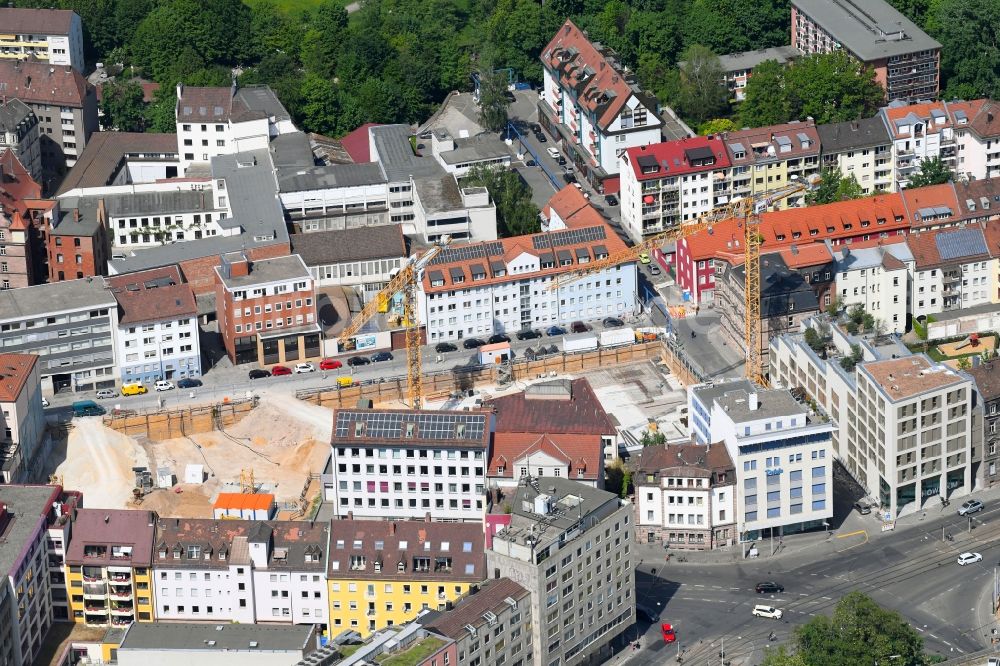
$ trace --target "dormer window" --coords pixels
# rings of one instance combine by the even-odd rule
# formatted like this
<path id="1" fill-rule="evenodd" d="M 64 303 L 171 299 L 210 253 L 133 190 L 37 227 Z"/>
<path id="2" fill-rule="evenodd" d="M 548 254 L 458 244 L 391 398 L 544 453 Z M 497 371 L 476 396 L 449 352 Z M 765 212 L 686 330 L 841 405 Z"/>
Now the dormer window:
<path id="1" fill-rule="evenodd" d="M 366 569 L 366 560 L 364 556 L 356 555 L 350 555 L 350 569 L 355 571 L 362 570 Z"/>
<path id="2" fill-rule="evenodd" d="M 187 547 L 187 559 L 199 559 L 201 554 L 201 550 L 200 546 L 195 545 L 191 545 Z"/>
<path id="3" fill-rule="evenodd" d="M 425 573 L 430 571 L 430 557 L 413 557 L 413 571 L 420 573 Z"/>

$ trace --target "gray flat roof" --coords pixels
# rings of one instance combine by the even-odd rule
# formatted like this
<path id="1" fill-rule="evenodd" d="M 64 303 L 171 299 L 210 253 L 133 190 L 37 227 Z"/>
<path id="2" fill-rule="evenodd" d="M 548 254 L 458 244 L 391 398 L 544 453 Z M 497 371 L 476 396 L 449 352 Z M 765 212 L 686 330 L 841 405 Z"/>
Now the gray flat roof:
<path id="1" fill-rule="evenodd" d="M 378 163 L 361 163 L 359 164 L 343 164 L 324 166 L 317 166 L 295 169 L 279 169 L 278 174 L 279 189 L 283 192 L 290 192 L 358 186 L 383 184 L 388 182 Z"/>
<path id="2" fill-rule="evenodd" d="M 165 214 L 175 214 L 191 212 L 214 211 L 212 191 L 179 190 L 178 191 L 142 192 L 130 194 L 109 195 L 104 197 L 107 213 L 113 217 Z"/>
<path id="3" fill-rule="evenodd" d="M 443 171 L 435 177 L 427 177 L 415 178 L 413 182 L 417 195 L 426 214 L 432 214 L 463 210 L 464 205 L 459 187 L 454 176 Z"/>
<path id="4" fill-rule="evenodd" d="M 792 5 L 815 22 L 836 39 L 850 52 L 864 61 L 868 61 L 930 49 L 938 49 L 942 46 L 884 0 L 792 0 Z"/>
<path id="5" fill-rule="evenodd" d="M 117 304 L 112 293 L 106 288 L 102 277 L 65 281 L 7 290 L 0 290 L 0 321 L 9 321 L 37 317 L 59 312 L 86 310 L 94 308 L 116 308 Z"/>
<path id="6" fill-rule="evenodd" d="M 728 392 L 739 390 L 748 392 L 754 389 L 754 385 L 751 381 L 742 378 L 735 380 L 697 386 L 692 389 L 695 396 L 710 410 L 713 402 Z"/>
<path id="7" fill-rule="evenodd" d="M 731 72 L 752 69 L 761 63 L 770 60 L 775 60 L 782 64 L 802 56 L 802 52 L 794 46 L 781 46 L 718 56 L 724 72 Z"/>
<path id="8" fill-rule="evenodd" d="M 101 223 L 98 217 L 98 211 L 99 197 L 67 197 L 59 200 L 59 211 L 58 218 L 54 218 L 49 234 L 55 236 L 93 236 Z"/>
<path id="9" fill-rule="evenodd" d="M 802 415 L 808 414 L 808 409 L 797 401 L 787 389 L 769 389 L 757 388 L 758 409 L 754 410 L 749 409 L 749 393 L 743 390 L 730 391 L 717 399 L 717 403 L 726 411 L 727 415 L 734 423 L 738 423 L 776 417 Z"/>
<path id="10" fill-rule="evenodd" d="M 614 511 L 619 505 L 618 497 L 612 493 L 569 479 L 545 476 L 519 483 L 514 500 L 511 504 L 511 522 L 507 530 L 508 540 L 524 543 L 525 536 L 530 535 L 537 539 L 535 547 L 540 550 L 559 539 L 562 533 L 578 524 L 581 518 L 610 505 Z M 534 513 L 535 498 L 541 495 L 550 496 L 556 510 L 546 515 Z M 541 530 L 537 527 L 541 524 L 545 525 Z"/>
<path id="11" fill-rule="evenodd" d="M 291 235 L 292 251 L 300 255 L 307 266 L 319 266 L 354 261 L 407 257 L 406 241 L 400 225 L 382 225 L 341 230 L 323 231 Z"/>
<path id="12" fill-rule="evenodd" d="M 34 486 L 0 485 L 0 504 L 5 504 L 14 517 L 5 531 L 0 530 L 0 575 L 5 579 L 4 583 L 14 564 L 25 548 L 28 541 L 33 535 L 41 517 L 50 511 L 48 502 L 56 488 L 49 486 Z"/>
<path id="13" fill-rule="evenodd" d="M 257 85 L 253 86 L 237 88 L 235 99 L 243 102 L 249 111 L 262 113 L 275 118 L 276 121 L 289 120 L 290 115 L 271 88 L 265 85 Z"/>
<path id="14" fill-rule="evenodd" d="M 270 259 L 264 259 L 250 262 L 250 273 L 246 276 L 223 278 L 223 282 L 229 289 L 258 284 L 298 278 L 309 278 L 310 274 L 299 255 L 289 255 Z"/>
<path id="15" fill-rule="evenodd" d="M 126 633 L 119 650 L 194 650 L 205 651 L 250 650 L 251 641 L 255 643 L 254 651 L 300 652 L 312 650 L 309 640 L 314 630 L 313 625 L 289 625 L 281 626 L 254 624 L 206 623 L 159 623 L 133 623 Z"/>
<path id="16" fill-rule="evenodd" d="M 458 138 L 454 139 L 455 149 L 450 151 L 445 151 L 440 154 L 441 159 L 448 164 L 455 164 L 507 157 L 511 157 L 511 151 L 503 141 L 494 135 L 479 135 L 471 138 Z"/>
<path id="17" fill-rule="evenodd" d="M 273 164 L 277 170 L 297 168 L 308 168 L 316 165 L 309 138 L 304 132 L 291 132 L 276 136 L 270 143 L 269 148 L 271 152 Z"/>
<path id="18" fill-rule="evenodd" d="M 419 177 L 435 176 L 445 172 L 433 157 L 416 155 L 410 142 L 411 131 L 409 126 L 396 124 L 371 127 L 370 131 L 379 163 L 382 167 L 389 182 L 399 182 L 408 180 L 410 176 Z"/>
<path id="19" fill-rule="evenodd" d="M 876 115 L 870 118 L 815 126 L 820 138 L 822 151 L 827 154 L 890 144 L 891 138 L 880 116 Z"/>

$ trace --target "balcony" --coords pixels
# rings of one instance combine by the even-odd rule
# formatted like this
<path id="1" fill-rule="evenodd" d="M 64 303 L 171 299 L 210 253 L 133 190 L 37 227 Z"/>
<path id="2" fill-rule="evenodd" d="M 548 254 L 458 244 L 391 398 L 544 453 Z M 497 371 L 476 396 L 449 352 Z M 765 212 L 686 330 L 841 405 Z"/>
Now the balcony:
<path id="1" fill-rule="evenodd" d="M 131 585 L 131 577 L 127 575 L 122 575 L 111 575 L 108 582 L 112 585 Z"/>
<path id="2" fill-rule="evenodd" d="M 102 583 L 105 579 L 101 576 L 89 576 L 85 574 L 83 575 L 83 579 L 85 583 Z"/>
<path id="3" fill-rule="evenodd" d="M 107 614 L 108 610 L 106 606 L 100 606 L 87 604 L 85 603 L 84 609 L 87 614 Z"/>
<path id="4" fill-rule="evenodd" d="M 103 585 L 92 584 L 90 585 L 85 585 L 83 589 L 83 596 L 86 598 L 100 598 L 102 599 L 107 596 L 107 586 Z"/>
<path id="5" fill-rule="evenodd" d="M 111 614 L 118 617 L 129 616 L 129 617 L 134 616 L 134 608 L 130 607 L 114 607 L 114 605 L 111 609 Z"/>
<path id="6" fill-rule="evenodd" d="M 112 590 L 109 596 L 113 599 L 132 599 L 133 595 L 130 587 L 126 590 Z"/>

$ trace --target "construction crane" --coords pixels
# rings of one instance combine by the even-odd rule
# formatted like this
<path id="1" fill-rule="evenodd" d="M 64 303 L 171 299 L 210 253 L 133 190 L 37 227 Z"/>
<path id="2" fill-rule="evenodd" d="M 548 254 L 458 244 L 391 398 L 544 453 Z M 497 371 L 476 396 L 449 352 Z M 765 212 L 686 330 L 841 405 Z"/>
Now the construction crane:
<path id="1" fill-rule="evenodd" d="M 814 174 L 803 181 L 796 181 L 786 186 L 764 194 L 735 199 L 704 214 L 693 220 L 683 221 L 677 226 L 645 239 L 633 246 L 610 254 L 606 257 L 554 278 L 547 288 L 553 290 L 573 283 L 586 276 L 629 261 L 636 261 L 641 254 L 650 252 L 668 242 L 677 241 L 695 234 L 728 219 L 742 219 L 744 229 L 745 291 L 745 321 L 744 340 L 746 352 L 745 377 L 759 384 L 766 385 L 766 379 L 763 374 L 760 344 L 760 283 L 759 260 L 762 237 L 759 232 L 760 215 L 774 204 L 792 195 L 815 187 L 820 181 L 819 176 Z"/>
<path id="2" fill-rule="evenodd" d="M 422 389 L 421 356 L 418 316 L 416 298 L 417 283 L 420 278 L 421 272 L 450 242 L 450 236 L 443 236 L 439 242 L 418 258 L 412 256 L 386 286 L 367 302 L 361 311 L 357 313 L 339 335 L 339 340 L 344 341 L 357 334 L 366 323 L 379 311 L 380 305 L 387 303 L 399 293 L 403 295 L 403 323 L 405 334 L 407 362 L 407 396 L 411 408 L 419 410 L 423 396 Z"/>

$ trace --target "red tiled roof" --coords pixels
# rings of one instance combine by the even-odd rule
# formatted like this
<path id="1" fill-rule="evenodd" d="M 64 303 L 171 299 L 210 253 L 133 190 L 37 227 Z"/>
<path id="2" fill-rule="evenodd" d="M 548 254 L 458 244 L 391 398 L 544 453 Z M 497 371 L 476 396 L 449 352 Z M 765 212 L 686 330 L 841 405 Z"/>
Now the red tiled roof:
<path id="1" fill-rule="evenodd" d="M 176 265 L 117 275 L 106 278 L 121 311 L 120 324 L 124 325 L 152 321 L 164 320 L 197 315 L 197 308 L 194 295 L 190 286 L 182 281 L 179 270 Z"/>
<path id="2" fill-rule="evenodd" d="M 5 33 L 22 33 L 52 35 L 68 35 L 71 29 L 74 12 L 70 10 L 19 8 L 0 7 L 0 28 Z"/>
<path id="3" fill-rule="evenodd" d="M 960 214 L 960 208 L 954 185 L 951 181 L 943 184 L 931 185 L 918 188 L 904 189 L 901 193 L 908 214 L 907 218 L 913 227 L 928 224 L 941 224 L 951 222 L 957 219 Z M 952 215 L 924 222 L 918 214 L 921 209 L 947 207 Z"/>
<path id="4" fill-rule="evenodd" d="M 903 134 L 898 130 L 897 121 L 907 119 L 911 120 L 918 119 L 925 123 L 930 123 L 932 110 L 937 110 L 944 113 L 944 122 L 926 128 L 925 132 L 937 132 L 944 127 L 951 126 L 953 122 L 945 102 L 921 102 L 912 104 L 886 107 L 882 110 L 886 118 L 890 135 L 894 138 L 904 138 L 912 135 L 912 128 L 909 133 Z"/>
<path id="5" fill-rule="evenodd" d="M 708 477 L 714 472 L 724 472 L 733 469 L 733 463 L 724 444 L 720 444 L 707 447 L 693 444 L 670 444 L 662 446 L 644 447 L 629 467 L 644 474 L 656 474 L 664 470 L 686 470 L 685 475 Z"/>
<path id="6" fill-rule="evenodd" d="M 73 535 L 66 552 L 66 562 L 76 565 L 104 566 L 109 565 L 149 567 L 152 562 L 152 552 L 155 527 L 153 511 L 133 510 L 95 509 L 79 509 L 74 520 Z M 132 546 L 131 558 L 122 560 L 111 560 L 111 545 Z M 84 557 L 85 548 L 92 545 L 107 547 L 103 557 Z"/>
<path id="7" fill-rule="evenodd" d="M 914 257 L 916 270 L 925 270 L 946 264 L 967 263 L 984 259 L 990 256 L 989 238 L 984 234 L 984 229 L 994 225 L 982 225 L 974 223 L 961 229 L 951 228 L 928 230 L 910 234 L 907 238 L 908 245 Z M 961 234 L 968 243 L 973 243 L 974 234 L 980 234 L 987 249 L 987 253 L 971 253 L 972 249 L 979 249 L 974 245 L 969 244 L 967 248 L 970 252 L 959 257 L 941 258 L 940 245 L 941 239 L 955 234 Z"/>
<path id="8" fill-rule="evenodd" d="M 814 121 L 793 121 L 793 122 L 725 133 L 721 136 L 733 165 L 742 165 L 779 160 L 793 159 L 807 155 L 820 154 L 820 139 Z M 736 144 L 740 144 L 744 152 L 744 157 L 737 157 L 732 147 Z M 804 148 L 799 133 L 808 137 L 808 143 Z M 783 153 L 781 149 L 782 144 L 787 145 L 789 149 Z"/>
<path id="9" fill-rule="evenodd" d="M 493 445 L 487 474 L 492 477 L 515 478 L 515 466 L 520 460 L 533 453 L 543 453 L 563 463 L 567 470 L 567 478 L 590 480 L 595 480 L 601 472 L 599 462 L 603 456 L 603 445 L 600 435 L 560 434 L 539 434 L 527 432 L 495 432 L 493 440 Z M 504 472 L 496 473 L 502 467 Z"/>
<path id="10" fill-rule="evenodd" d="M 77 70 L 67 66 L 54 66 L 47 62 L 36 60 L 26 60 L 22 61 L 5 59 L 0 61 L 0 80 L 5 82 L 4 94 L 8 97 L 17 98 L 27 104 L 47 104 L 79 108 L 83 106 L 89 89 L 93 88 Z"/>
<path id="11" fill-rule="evenodd" d="M 652 144 L 626 149 L 625 157 L 638 181 L 658 179 L 727 168 L 731 163 L 723 141 L 719 139 L 697 136 L 683 139 Z M 699 163 L 699 157 L 703 160 L 707 157 L 715 158 L 712 164 Z M 644 162 L 657 170 L 644 169 Z M 701 154 L 707 152 L 712 155 Z"/>
<path id="12" fill-rule="evenodd" d="M 12 211 L 26 218 L 30 217 L 27 201 L 41 199 L 41 186 L 33 180 L 28 172 L 15 155 L 8 149 L 2 149 L 0 153 L 0 204 L 5 212 Z M 0 213 L 1 221 L 4 213 Z M 12 220 L 17 216 L 12 215 Z"/>
<path id="13" fill-rule="evenodd" d="M 550 217 L 553 210 L 568 228 L 579 228 L 604 224 L 606 220 L 590 203 L 579 188 L 572 185 L 568 185 L 551 197 L 546 206 L 545 214 Z"/>
<path id="14" fill-rule="evenodd" d="M 206 87 L 184 86 L 180 96 L 177 101 L 178 121 L 213 122 L 228 121 L 233 111 L 233 96 L 231 87 Z"/>
<path id="15" fill-rule="evenodd" d="M 15 402 L 21 393 L 36 364 L 38 357 L 32 354 L 2 353 L 0 357 L 0 402 Z"/>
<path id="16" fill-rule="evenodd" d="M 530 595 L 527 590 L 509 578 L 501 578 L 488 580 L 478 592 L 469 595 L 460 600 L 453 609 L 439 613 L 429 622 L 423 625 L 428 629 L 453 639 L 460 639 L 468 634 L 467 626 L 472 625 L 478 627 L 489 622 L 483 617 L 488 611 L 497 615 L 511 607 L 504 600 L 511 598 L 518 601 Z"/>
<path id="17" fill-rule="evenodd" d="M 379 126 L 379 123 L 366 123 L 361 126 L 353 130 L 343 137 L 340 141 L 342 147 L 355 163 L 366 163 L 372 161 L 370 151 L 369 128 Z"/>
<path id="18" fill-rule="evenodd" d="M 570 382 L 571 397 L 567 400 L 522 392 L 493 398 L 486 403 L 485 407 L 493 409 L 495 422 L 494 432 L 513 432 L 613 435 L 616 431 L 615 425 L 604 409 L 586 378 L 577 378 Z"/>
<path id="19" fill-rule="evenodd" d="M 1000 105 L 991 100 L 978 100 L 969 104 L 978 104 L 974 115 L 968 112 L 969 117 L 969 126 L 979 137 L 995 137 L 1000 136 Z M 956 104 L 952 103 L 949 106 Z"/>
<path id="20" fill-rule="evenodd" d="M 780 255 L 784 261 L 785 265 L 790 268 L 799 268 L 807 266 L 815 266 L 827 263 L 833 260 L 832 254 L 827 246 L 822 243 L 816 243 L 808 242 L 803 245 L 792 244 L 789 248 L 780 250 Z"/>

